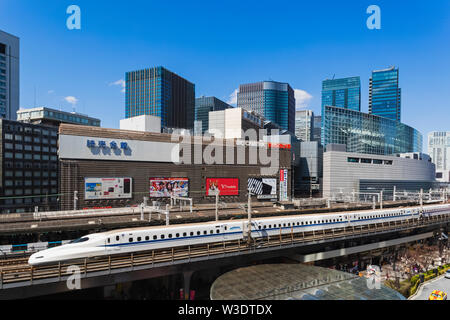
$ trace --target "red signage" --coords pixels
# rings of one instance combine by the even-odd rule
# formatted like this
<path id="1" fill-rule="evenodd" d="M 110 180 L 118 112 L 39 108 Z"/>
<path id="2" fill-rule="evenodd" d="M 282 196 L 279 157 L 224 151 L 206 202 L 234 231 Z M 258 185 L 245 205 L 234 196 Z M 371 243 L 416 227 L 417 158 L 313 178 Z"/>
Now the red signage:
<path id="1" fill-rule="evenodd" d="M 208 196 L 212 195 L 211 196 L 215 195 L 214 191 L 219 190 L 220 192 L 220 196 L 230 196 L 239 195 L 239 179 L 235 178 L 210 178 L 206 180 L 207 197 Z"/>

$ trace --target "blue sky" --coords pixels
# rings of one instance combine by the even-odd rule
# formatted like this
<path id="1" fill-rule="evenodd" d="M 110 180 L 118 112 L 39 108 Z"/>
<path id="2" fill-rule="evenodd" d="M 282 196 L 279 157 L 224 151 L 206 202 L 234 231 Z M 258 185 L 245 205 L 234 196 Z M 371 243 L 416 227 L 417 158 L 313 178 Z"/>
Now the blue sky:
<path id="1" fill-rule="evenodd" d="M 161 65 L 196 84 L 196 96 L 213 95 L 226 101 L 241 83 L 269 80 L 289 82 L 293 88 L 304 91 L 298 104 L 320 113 L 322 80 L 333 77 L 360 76 L 362 83 L 362 110 L 367 112 L 370 71 L 394 65 L 400 67 L 400 85 L 402 89 L 402 122 L 417 128 L 425 135 L 432 130 L 450 130 L 450 0 L 418 1 L 381 1 L 377 0 L 317 1 L 156 1 L 57 0 L 0 0 L 0 29 L 21 37 L 21 108 L 32 107 L 36 104 L 84 113 L 101 118 L 103 127 L 119 127 L 119 121 L 125 115 L 124 96 L 120 82 L 127 71 Z M 74 3 L 81 8 L 82 29 L 69 31 L 66 27 L 66 8 Z M 381 8 L 382 30 L 369 30 L 366 26 L 367 6 L 377 4 Z"/>

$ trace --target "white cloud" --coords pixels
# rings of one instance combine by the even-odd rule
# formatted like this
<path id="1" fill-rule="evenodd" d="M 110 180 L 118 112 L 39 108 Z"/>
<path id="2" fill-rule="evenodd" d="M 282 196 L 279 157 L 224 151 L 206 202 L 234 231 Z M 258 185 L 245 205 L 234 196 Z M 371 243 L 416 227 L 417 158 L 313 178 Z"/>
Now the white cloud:
<path id="1" fill-rule="evenodd" d="M 232 93 L 231 93 L 227 102 L 229 104 L 235 106 L 237 105 L 237 97 L 239 90 L 240 89 L 234 89 L 236 90 Z"/>
<path id="2" fill-rule="evenodd" d="M 125 89 L 126 83 L 123 79 L 119 79 L 121 80 L 118 80 L 114 82 L 109 84 L 109 86 L 121 86 L 122 88 L 121 92 L 124 93 L 125 93 Z"/>
<path id="3" fill-rule="evenodd" d="M 76 105 L 78 101 L 78 99 L 72 96 L 68 96 L 64 98 L 65 101 L 73 105 Z"/>
<path id="4" fill-rule="evenodd" d="M 294 89 L 296 102 L 296 109 L 304 109 L 309 107 L 309 103 L 313 97 L 312 95 L 305 91 L 300 89 Z"/>

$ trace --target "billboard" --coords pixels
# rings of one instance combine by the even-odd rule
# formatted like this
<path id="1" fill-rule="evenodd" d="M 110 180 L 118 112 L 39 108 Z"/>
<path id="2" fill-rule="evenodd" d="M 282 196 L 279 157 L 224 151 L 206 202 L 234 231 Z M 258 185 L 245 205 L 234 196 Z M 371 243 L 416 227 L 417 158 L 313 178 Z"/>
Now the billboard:
<path id="1" fill-rule="evenodd" d="M 188 197 L 189 193 L 189 178 L 150 178 L 150 198 L 167 198 L 172 196 L 183 197 Z"/>
<path id="2" fill-rule="evenodd" d="M 132 198 L 132 178 L 85 178 L 85 200 L 109 199 L 113 199 Z"/>
<path id="3" fill-rule="evenodd" d="M 215 195 L 213 191 L 218 190 L 220 191 L 220 196 L 230 196 L 239 195 L 239 179 L 235 178 L 208 178 L 206 181 L 207 196 L 211 196 Z"/>
<path id="4" fill-rule="evenodd" d="M 248 178 L 248 189 L 252 194 L 257 195 L 257 199 L 277 199 L 277 179 L 271 178 Z"/>
<path id="5" fill-rule="evenodd" d="M 280 170 L 280 196 L 279 200 L 282 201 L 288 201 L 288 170 Z"/>

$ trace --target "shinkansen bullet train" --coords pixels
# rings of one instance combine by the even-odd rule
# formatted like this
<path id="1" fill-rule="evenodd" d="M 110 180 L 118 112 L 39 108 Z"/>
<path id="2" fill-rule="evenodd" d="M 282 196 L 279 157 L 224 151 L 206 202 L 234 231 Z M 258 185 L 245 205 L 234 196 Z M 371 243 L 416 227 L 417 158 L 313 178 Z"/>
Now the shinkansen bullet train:
<path id="1" fill-rule="evenodd" d="M 35 253 L 29 259 L 29 264 L 34 266 L 68 261 L 73 260 L 160 249 L 203 244 L 225 241 L 242 239 L 246 237 L 248 229 L 248 220 L 236 220 L 167 226 L 159 226 L 117 230 L 89 235 L 73 241 L 67 244 Z M 346 212 L 289 216 L 280 217 L 256 218 L 252 220 L 252 238 L 256 239 L 283 234 L 316 231 L 377 223 L 398 221 L 438 215 L 450 215 L 450 204 L 424 206 L 423 208 L 417 207 L 388 209 L 354 212 Z"/>

